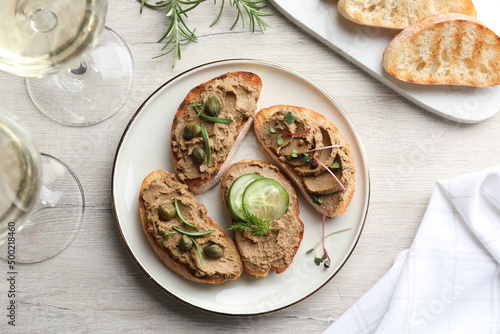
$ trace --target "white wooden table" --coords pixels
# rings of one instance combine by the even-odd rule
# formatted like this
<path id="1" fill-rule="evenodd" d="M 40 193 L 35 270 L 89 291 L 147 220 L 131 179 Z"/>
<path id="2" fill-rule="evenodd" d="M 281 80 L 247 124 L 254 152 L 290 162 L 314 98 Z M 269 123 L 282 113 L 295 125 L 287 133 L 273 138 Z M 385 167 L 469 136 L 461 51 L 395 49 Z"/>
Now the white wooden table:
<path id="1" fill-rule="evenodd" d="M 426 208 L 435 181 L 483 169 L 500 163 L 498 152 L 500 115 L 475 125 L 463 125 L 440 118 L 407 101 L 299 29 L 271 7 L 275 15 L 266 19 L 273 27 L 263 34 L 250 32 L 238 25 L 233 31 L 228 31 L 234 17 L 228 5 L 219 24 L 208 28 L 218 9 L 209 0 L 190 14 L 189 22 L 196 26 L 200 41 L 183 49 L 182 58 L 173 70 L 171 56 L 154 59 L 163 45 L 156 43 L 166 29 L 166 21 L 160 13 L 146 9 L 139 15 L 139 2 L 110 0 L 107 25 L 120 34 L 129 45 L 135 59 L 135 77 L 133 90 L 125 106 L 112 118 L 98 125 L 82 128 L 66 127 L 52 121 L 38 111 L 29 99 L 23 79 L 0 75 L 0 104 L 21 116 L 33 133 L 41 151 L 57 156 L 72 167 L 81 180 L 86 195 L 87 205 L 83 226 L 73 243 L 61 254 L 42 263 L 18 266 L 16 328 L 10 328 L 4 315 L 7 301 L 6 267 L 0 264 L 0 332 L 40 333 L 67 332 L 113 333 L 117 332 L 220 333 L 259 333 L 266 332 L 301 333 L 319 333 L 328 327 L 372 286 L 390 267 L 396 255 L 410 246 Z M 110 179 L 114 155 L 120 138 L 129 120 L 143 101 L 160 85 L 174 76 L 194 66 L 217 60 L 241 57 L 266 60 L 287 66 L 309 77 L 330 92 L 344 107 L 358 130 L 367 153 L 371 177 L 371 203 L 363 233 L 350 259 L 340 272 L 320 291 L 302 302 L 279 312 L 263 316 L 238 318 L 213 315 L 193 309 L 167 295 L 150 282 L 130 258 L 119 236 L 112 211 Z"/>

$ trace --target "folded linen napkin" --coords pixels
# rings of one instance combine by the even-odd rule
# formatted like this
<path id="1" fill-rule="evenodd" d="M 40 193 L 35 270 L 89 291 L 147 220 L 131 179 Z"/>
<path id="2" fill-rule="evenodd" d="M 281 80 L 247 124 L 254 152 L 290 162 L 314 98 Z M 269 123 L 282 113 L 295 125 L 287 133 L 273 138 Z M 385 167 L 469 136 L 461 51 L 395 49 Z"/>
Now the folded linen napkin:
<path id="1" fill-rule="evenodd" d="M 500 166 L 494 168 L 444 181 L 437 181 L 428 207 L 411 247 L 398 255 L 392 268 L 358 301 L 324 332 L 345 334 L 356 333 L 398 334 L 431 333 L 500 333 Z"/>

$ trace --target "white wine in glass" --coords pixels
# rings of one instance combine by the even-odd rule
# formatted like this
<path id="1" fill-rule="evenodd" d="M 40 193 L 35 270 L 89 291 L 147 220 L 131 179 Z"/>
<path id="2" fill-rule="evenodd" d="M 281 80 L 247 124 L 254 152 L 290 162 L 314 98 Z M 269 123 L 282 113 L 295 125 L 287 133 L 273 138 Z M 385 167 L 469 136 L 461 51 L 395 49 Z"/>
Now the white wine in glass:
<path id="1" fill-rule="evenodd" d="M 85 208 L 85 201 L 82 187 L 77 177 L 69 167 L 56 158 L 46 154 L 40 154 L 31 135 L 24 125 L 13 115 L 0 108 L 0 258 L 21 263 L 30 263 L 42 261 L 57 255 L 70 244 L 80 229 Z"/>
<path id="2" fill-rule="evenodd" d="M 80 126 L 91 125 L 102 121 L 112 116 L 123 106 L 129 95 L 132 85 L 134 66 L 132 56 L 126 43 L 115 33 L 104 25 L 107 9 L 107 0 L 3 0 L 0 9 L 0 71 L 25 78 L 29 93 L 36 106 L 46 115 L 56 121 L 67 125 Z"/>

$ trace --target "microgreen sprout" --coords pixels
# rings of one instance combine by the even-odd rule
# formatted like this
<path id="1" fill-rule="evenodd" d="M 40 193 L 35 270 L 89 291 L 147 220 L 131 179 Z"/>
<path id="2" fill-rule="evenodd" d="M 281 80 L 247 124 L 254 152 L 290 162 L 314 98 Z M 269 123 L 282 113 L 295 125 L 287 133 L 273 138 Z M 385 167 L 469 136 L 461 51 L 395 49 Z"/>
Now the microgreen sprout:
<path id="1" fill-rule="evenodd" d="M 290 124 L 294 123 L 296 118 L 291 112 L 287 112 L 284 116 L 284 120 L 288 123 Z"/>
<path id="2" fill-rule="evenodd" d="M 293 133 L 281 132 L 277 131 L 277 133 L 281 134 L 283 136 L 288 136 L 301 135 L 306 133 L 310 131 L 312 129 L 310 128 L 309 128 L 305 130 L 297 133 Z"/>
<path id="3" fill-rule="evenodd" d="M 271 134 L 275 134 L 276 132 L 277 131 L 273 128 L 275 127 L 270 126 L 270 132 Z"/>
<path id="4" fill-rule="evenodd" d="M 324 262 L 324 266 L 327 268 L 331 265 L 331 260 L 327 252 L 325 240 L 329 237 L 336 234 L 350 230 L 352 229 L 350 228 L 346 228 L 335 231 L 325 235 L 324 228 L 325 228 L 326 214 L 326 209 L 323 216 L 322 235 L 322 239 L 313 247 L 306 252 L 306 254 L 308 254 L 314 252 L 314 263 L 319 266 L 320 264 Z M 323 255 L 319 258 L 317 252 L 318 245 L 319 247 L 322 243 L 323 245 Z"/>
<path id="5" fill-rule="evenodd" d="M 320 205 L 323 203 L 323 199 L 321 197 L 313 196 L 312 195 L 312 199 L 313 203 Z"/>
<path id="6" fill-rule="evenodd" d="M 344 191 L 346 191 L 346 188 L 344 186 L 333 172 L 322 162 L 320 160 L 313 157 L 312 159 L 325 168 L 334 178 Z"/>
<path id="7" fill-rule="evenodd" d="M 298 156 L 297 150 L 293 149 L 292 148 L 291 155 L 287 156 L 286 157 L 287 160 L 292 160 L 293 158 L 297 158 Z"/>
<path id="8" fill-rule="evenodd" d="M 304 153 L 309 153 L 317 151 L 326 149 L 335 148 L 343 147 L 343 145 L 329 145 L 331 146 L 326 146 L 318 148 L 308 150 L 303 152 Z"/>
<path id="9" fill-rule="evenodd" d="M 334 162 L 336 163 L 333 163 L 331 167 L 332 169 L 336 169 L 340 168 L 340 163 Z"/>
<path id="10" fill-rule="evenodd" d="M 282 136 L 282 134 L 278 134 L 276 137 L 276 139 L 279 146 L 280 144 L 280 146 L 284 144 L 284 140 Z"/>

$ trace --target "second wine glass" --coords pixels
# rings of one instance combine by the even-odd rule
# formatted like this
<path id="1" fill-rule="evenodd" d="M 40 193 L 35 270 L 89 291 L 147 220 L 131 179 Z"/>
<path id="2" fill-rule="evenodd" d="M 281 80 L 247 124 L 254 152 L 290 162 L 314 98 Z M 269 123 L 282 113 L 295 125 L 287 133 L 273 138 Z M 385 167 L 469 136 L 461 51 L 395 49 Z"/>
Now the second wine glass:
<path id="1" fill-rule="evenodd" d="M 121 37 L 104 25 L 107 9 L 107 0 L 4 0 L 0 13 L 0 71 L 27 78 L 28 91 L 35 105 L 46 115 L 59 123 L 75 126 L 84 126 L 98 123 L 114 115 L 123 105 L 129 96 L 133 81 L 134 65 L 130 50 Z"/>

